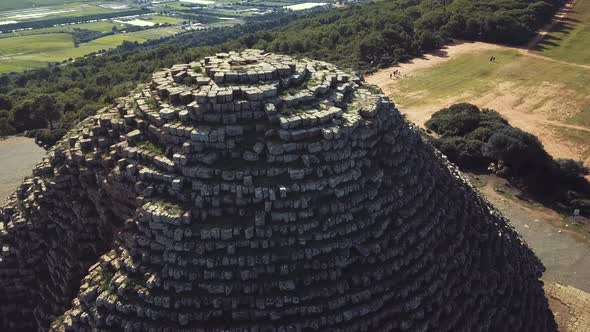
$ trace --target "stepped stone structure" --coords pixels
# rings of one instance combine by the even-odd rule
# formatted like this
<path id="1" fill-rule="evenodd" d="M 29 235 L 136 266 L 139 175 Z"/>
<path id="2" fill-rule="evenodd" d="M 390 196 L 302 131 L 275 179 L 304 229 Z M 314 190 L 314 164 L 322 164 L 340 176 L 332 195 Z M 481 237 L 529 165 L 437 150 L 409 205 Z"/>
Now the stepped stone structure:
<path id="1" fill-rule="evenodd" d="M 421 138 L 385 96 L 351 72 L 341 70 L 328 63 L 249 50 L 225 53 L 157 72 L 149 85 L 79 125 L 55 146 L 0 211 L 0 331 L 215 331 L 238 332 L 357 331 L 551 331 L 557 330 L 540 282 L 543 266 L 503 217 L 462 178 L 457 169 Z"/>

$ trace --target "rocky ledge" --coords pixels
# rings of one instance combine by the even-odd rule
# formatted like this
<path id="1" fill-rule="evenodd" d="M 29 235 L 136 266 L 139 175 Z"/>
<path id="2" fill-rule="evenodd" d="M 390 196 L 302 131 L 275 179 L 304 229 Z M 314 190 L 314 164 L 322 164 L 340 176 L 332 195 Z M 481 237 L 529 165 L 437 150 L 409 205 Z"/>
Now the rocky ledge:
<path id="1" fill-rule="evenodd" d="M 380 91 L 353 74 L 323 62 L 249 50 L 221 54 L 154 73 L 151 83 L 138 89 L 135 94 L 82 123 L 48 153 L 46 157 L 0 211 L 0 328 L 9 331 L 51 330 L 56 331 L 556 331 L 539 279 L 544 268 L 503 217 L 481 197 L 441 155 L 426 143 Z"/>

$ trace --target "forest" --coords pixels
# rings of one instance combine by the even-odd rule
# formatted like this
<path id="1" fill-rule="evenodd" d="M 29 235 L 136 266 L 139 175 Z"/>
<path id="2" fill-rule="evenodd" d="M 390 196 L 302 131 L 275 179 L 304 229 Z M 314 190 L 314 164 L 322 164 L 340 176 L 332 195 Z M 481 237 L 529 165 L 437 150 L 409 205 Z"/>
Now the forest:
<path id="1" fill-rule="evenodd" d="M 205 32 L 185 33 L 177 36 L 140 45 L 128 42 L 116 49 L 97 56 L 87 56 L 67 65 L 52 64 L 47 68 L 0 76 L 0 135 L 8 135 L 35 129 L 39 139 L 46 144 L 52 144 L 75 124 L 121 96 L 127 95 L 138 83 L 145 82 L 156 69 L 191 60 L 220 51 L 236 50 L 253 47 L 275 52 L 308 56 L 366 72 L 417 56 L 440 46 L 453 38 L 520 44 L 529 39 L 551 16 L 562 5 L 563 0 L 530 1 L 526 0 L 388 0 L 336 9 L 311 11 L 304 13 L 288 13 L 276 15 L 266 20 L 254 21 L 230 28 L 220 28 Z"/>

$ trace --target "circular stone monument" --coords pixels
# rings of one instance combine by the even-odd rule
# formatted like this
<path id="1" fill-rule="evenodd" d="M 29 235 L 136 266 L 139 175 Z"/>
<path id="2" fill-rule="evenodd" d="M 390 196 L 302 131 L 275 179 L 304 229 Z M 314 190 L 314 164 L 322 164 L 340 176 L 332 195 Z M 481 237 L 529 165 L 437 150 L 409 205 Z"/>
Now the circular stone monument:
<path id="1" fill-rule="evenodd" d="M 220 54 L 154 73 L 152 81 L 135 94 L 82 123 L 53 148 L 0 212 L 0 325 L 4 330 L 103 331 L 224 331 L 228 332 L 349 331 L 553 331 L 557 330 L 539 279 L 544 267 L 496 209 L 486 202 L 445 158 L 424 140 L 382 93 L 351 72 L 341 70 L 328 63 L 250 50 Z"/>

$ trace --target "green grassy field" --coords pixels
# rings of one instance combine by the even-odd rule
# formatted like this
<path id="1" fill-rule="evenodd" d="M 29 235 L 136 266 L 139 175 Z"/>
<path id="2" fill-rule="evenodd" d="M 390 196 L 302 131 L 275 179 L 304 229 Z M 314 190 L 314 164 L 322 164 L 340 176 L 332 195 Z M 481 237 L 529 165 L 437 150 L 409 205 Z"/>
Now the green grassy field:
<path id="1" fill-rule="evenodd" d="M 149 29 L 141 31 L 133 32 L 126 35 L 133 36 L 131 37 L 147 40 L 154 39 L 158 39 L 164 37 L 168 37 L 176 34 L 182 31 L 182 29 L 175 27 L 163 27 L 161 28 L 157 28 Z"/>
<path id="2" fill-rule="evenodd" d="M 16 32 L 0 34 L 0 38 L 8 38 L 22 36 L 38 35 L 42 34 L 59 33 L 72 33 L 76 29 L 83 29 L 101 32 L 104 33 L 112 31 L 112 27 L 116 25 L 119 30 L 124 30 L 127 26 L 124 24 L 106 21 L 104 22 L 100 22 L 86 23 L 71 25 L 60 27 L 56 27 L 37 29 Z"/>
<path id="3" fill-rule="evenodd" d="M 0 20 L 23 22 L 35 21 L 40 20 L 64 17 L 74 17 L 110 13 L 117 12 L 118 10 L 109 9 L 86 3 L 74 2 L 75 3 L 70 3 L 52 6 L 30 8 L 6 11 L 0 11 Z"/>
<path id="4" fill-rule="evenodd" d="M 146 16 L 145 19 L 152 22 L 159 24 L 174 24 L 172 25 L 183 23 L 184 19 L 177 18 L 169 16 Z"/>
<path id="5" fill-rule="evenodd" d="M 182 5 L 183 4 L 179 1 L 175 2 L 170 2 L 158 4 L 157 6 L 163 8 L 177 10 L 186 10 L 190 8 Z"/>
<path id="6" fill-rule="evenodd" d="M 155 39 L 179 33 L 179 29 L 172 27 L 166 28 L 159 28 L 124 34 L 120 34 L 103 37 L 77 47 L 74 46 L 73 38 L 70 34 L 62 33 L 57 33 L 16 37 L 0 39 L 0 73 L 17 72 L 45 66 L 50 62 L 61 62 L 67 59 L 81 57 L 90 53 L 112 48 L 122 44 L 125 41 L 129 41 L 142 43 L 150 39 Z"/>
<path id="7" fill-rule="evenodd" d="M 88 2 L 90 1 L 78 0 L 0 0 L 0 11 L 7 10 L 13 10 L 26 8 L 30 8 L 36 6 L 46 6 L 63 4 L 68 3 L 73 3 Z"/>
<path id="8" fill-rule="evenodd" d="M 580 154 L 580 159 L 590 161 L 590 136 L 589 132 L 573 129 L 558 128 L 553 131 L 557 134 L 560 139 L 567 141 L 572 142 L 581 149 Z"/>
<path id="9" fill-rule="evenodd" d="M 256 15 L 251 11 L 247 11 L 240 9 L 241 10 L 227 9 L 221 9 L 216 8 L 212 9 L 204 9 L 199 12 L 206 15 L 225 17 L 250 17 Z"/>
<path id="10" fill-rule="evenodd" d="M 501 84 L 511 84 L 516 88 L 509 92 L 516 98 L 520 98 L 522 102 L 531 103 L 531 110 L 542 107 L 544 103 L 555 99 L 563 101 L 564 105 L 575 105 L 578 111 L 575 115 L 569 116 L 567 123 L 590 127 L 590 70 L 566 64 L 541 59 L 524 55 L 515 50 L 508 49 L 494 52 L 497 59 L 496 63 L 489 61 L 489 53 L 472 53 L 460 55 L 455 58 L 426 70 L 419 71 L 415 75 L 400 81 L 398 86 L 399 94 L 393 97 L 406 107 L 413 107 L 425 105 L 438 105 L 450 98 L 457 98 L 461 101 L 469 102 L 487 93 L 500 92 Z M 539 95 L 536 101 L 532 102 L 529 97 L 533 92 Z M 555 114 L 555 117 L 563 118 L 562 114 Z"/>
<path id="11" fill-rule="evenodd" d="M 564 21 L 564 22 L 556 25 L 552 30 L 537 46 L 535 51 L 542 55 L 564 61 L 581 64 L 590 65 L 590 1 L 586 0 L 577 0 L 572 11 Z"/>
<path id="12" fill-rule="evenodd" d="M 495 64 L 489 61 L 489 56 L 482 54 L 473 54 L 463 55 L 427 70 L 420 72 L 414 76 L 401 81 L 399 87 L 401 91 L 400 95 L 395 97 L 399 102 L 410 107 L 425 104 L 433 104 L 462 92 L 467 96 L 478 95 L 490 89 L 494 84 L 493 79 L 498 77 L 503 68 L 500 64 L 513 62 L 518 56 L 516 50 L 497 55 L 499 60 Z"/>
<path id="13" fill-rule="evenodd" d="M 106 21 L 101 21 L 103 22 L 99 22 L 85 23 L 73 25 L 66 27 L 68 29 L 72 29 L 69 31 L 73 31 L 74 28 L 84 29 L 101 32 L 104 33 L 112 31 L 113 26 L 117 26 L 117 29 L 121 30 L 125 29 L 126 25 L 124 24 L 114 22 Z"/>

